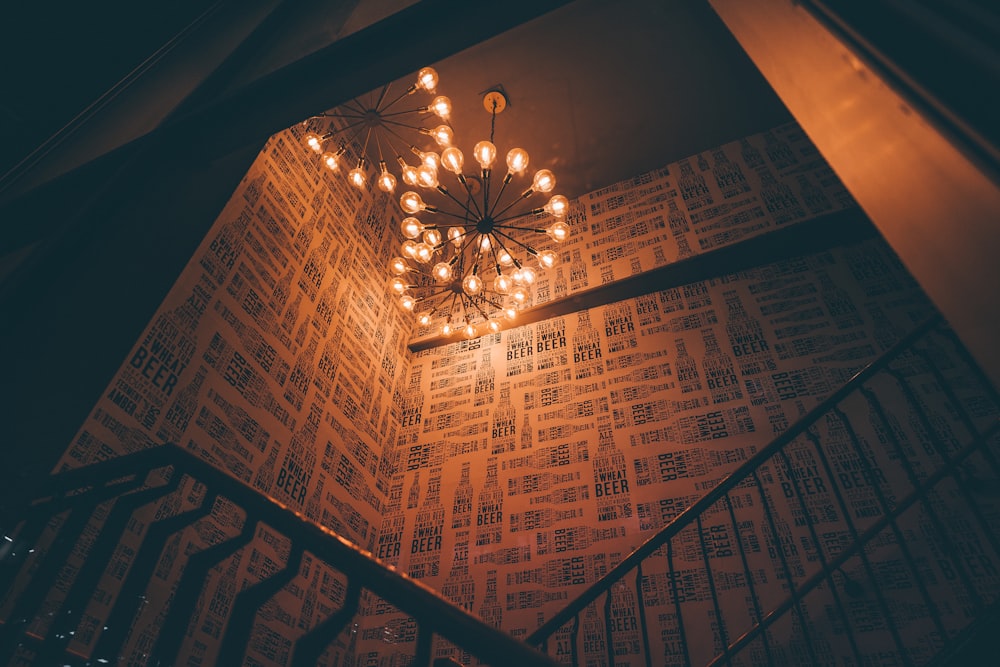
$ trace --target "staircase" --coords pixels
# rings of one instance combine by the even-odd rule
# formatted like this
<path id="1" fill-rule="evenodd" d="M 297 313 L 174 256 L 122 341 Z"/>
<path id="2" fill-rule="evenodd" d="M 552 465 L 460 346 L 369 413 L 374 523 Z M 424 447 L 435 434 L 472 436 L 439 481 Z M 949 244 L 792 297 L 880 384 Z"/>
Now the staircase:
<path id="1" fill-rule="evenodd" d="M 317 665 L 325 649 L 348 627 L 366 590 L 419 621 L 414 664 L 430 664 L 433 639 L 438 635 L 490 665 L 552 666 L 554 661 L 465 612 L 422 584 L 381 563 L 366 552 L 177 447 L 166 445 L 51 476 L 37 485 L 35 496 L 6 518 L 0 555 L 0 592 L 7 592 L 0 635 L 0 665 L 79 665 L 120 664 L 173 665 L 210 570 L 252 542 L 261 524 L 288 537 L 292 546 L 285 564 L 263 580 L 238 592 L 230 607 L 215 665 L 241 665 L 257 613 L 300 572 L 306 553 L 332 566 L 348 579 L 340 608 L 294 640 L 290 664 L 297 667 Z M 190 555 L 147 654 L 129 657 L 120 653 L 133 621 L 146 601 L 146 592 L 172 536 L 195 525 L 221 506 L 228 516 L 242 508 L 243 519 L 236 535 L 216 539 L 213 545 Z M 85 629 L 89 602 L 102 594 L 98 586 L 106 570 L 120 567 L 115 548 L 136 529 L 132 516 L 141 507 L 179 494 L 195 498 L 192 509 L 183 509 L 182 503 L 166 503 L 176 510 L 164 512 L 146 527 L 141 544 L 122 577 L 110 612 L 89 655 L 82 655 L 73 645 L 74 636 Z M 80 566 L 74 565 L 74 550 L 83 547 L 87 553 Z"/>
<path id="2" fill-rule="evenodd" d="M 87 665 L 128 663 L 120 653 L 173 535 L 222 510 L 235 528 L 189 556 L 141 661 L 149 665 L 173 665 L 210 570 L 252 542 L 262 525 L 285 536 L 292 546 L 284 565 L 236 595 L 226 613 L 215 665 L 241 665 L 256 616 L 298 573 L 308 553 L 347 577 L 339 608 L 294 639 L 289 665 L 315 665 L 348 627 L 366 590 L 414 618 L 418 628 L 413 665 L 431 665 L 434 637 L 440 637 L 490 665 L 614 664 L 640 656 L 645 665 L 943 664 L 965 646 L 976 619 L 996 617 L 1000 578 L 1000 464 L 1000 398 L 951 331 L 937 317 L 924 323 L 688 507 L 522 643 L 493 628 L 350 543 L 176 447 L 167 445 L 49 476 L 19 508 L 7 508 L 0 557 L 0 615 L 0 665 Z M 116 548 L 141 533 L 141 541 L 121 579 L 96 640 L 81 652 L 76 634 L 87 629 L 87 610 L 107 573 L 118 567 Z M 134 525 L 134 512 L 144 505 L 183 495 L 144 527 Z M 724 555 L 742 571 L 726 572 L 713 560 Z M 746 596 L 722 593 L 737 581 Z M 659 604 L 658 616 L 646 612 Z"/>
<path id="3" fill-rule="evenodd" d="M 629 649 L 628 642 L 640 642 L 645 665 L 945 664 L 953 654 L 968 657 L 975 618 L 996 617 L 999 606 L 1000 518 L 1000 397 L 951 331 L 935 318 L 921 325 L 679 515 L 526 639 L 528 643 L 549 651 L 553 642 L 562 642 L 571 664 L 581 664 L 581 618 L 603 618 L 607 665 Z M 712 556 L 724 548 L 738 553 L 749 600 L 743 606 L 723 598 Z M 707 582 L 709 614 L 691 618 L 688 580 Z M 645 614 L 646 606 L 658 598 L 673 602 L 673 626 L 665 628 Z M 622 605 L 621 600 L 635 600 L 636 628 L 621 633 Z M 784 521 L 777 508 L 782 502 L 793 512 L 794 526 Z M 829 531 L 831 524 L 846 524 L 849 540 Z M 757 534 L 745 530 L 754 520 L 761 524 Z M 759 537 L 768 544 L 764 555 Z"/>

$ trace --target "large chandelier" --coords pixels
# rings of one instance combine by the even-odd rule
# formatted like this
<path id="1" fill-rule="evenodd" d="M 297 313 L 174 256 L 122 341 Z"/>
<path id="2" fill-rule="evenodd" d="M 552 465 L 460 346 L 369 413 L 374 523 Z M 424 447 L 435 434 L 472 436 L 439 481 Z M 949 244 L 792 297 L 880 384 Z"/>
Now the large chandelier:
<path id="1" fill-rule="evenodd" d="M 390 99 L 390 83 L 364 97 L 355 98 L 331 111 L 307 119 L 303 124 L 306 130 L 302 138 L 306 146 L 319 155 L 324 166 L 334 172 L 343 172 L 342 166 L 346 163 L 355 165 L 346 173 L 349 183 L 362 190 L 368 183 L 368 151 L 373 139 L 378 158 L 377 187 L 385 193 L 394 193 L 398 178 L 388 168 L 389 157 L 398 165 L 401 178 L 411 185 L 416 185 L 417 167 L 407 163 L 403 155 L 408 152 L 416 156 L 421 164 L 426 154 L 403 134 L 431 136 L 440 149 L 451 145 L 454 134 L 449 122 L 452 104 L 448 97 L 437 95 L 427 105 L 402 109 L 398 104 L 419 92 L 434 94 L 439 80 L 438 74 L 433 68 L 425 67 L 418 72 L 416 81 L 400 94 Z M 433 115 L 444 122 L 432 128 L 421 126 L 422 120 Z M 356 155 L 350 156 L 349 151 L 352 144 L 356 145 Z M 311 128 L 321 124 L 325 125 L 319 132 Z"/>
<path id="2" fill-rule="evenodd" d="M 488 92 L 483 104 L 491 113 L 490 139 L 478 142 L 471 152 L 479 167 L 477 176 L 464 174 L 465 156 L 456 146 L 446 147 L 439 156 L 435 152 L 417 168 L 417 185 L 433 194 L 438 204 L 427 203 L 416 191 L 405 191 L 399 201 L 406 215 L 400 226 L 404 238 L 400 255 L 390 262 L 391 277 L 389 287 L 405 310 L 415 312 L 422 327 L 437 323 L 441 334 L 447 336 L 459 331 L 469 338 L 502 329 L 504 322 L 515 320 L 519 310 L 531 302 L 530 288 L 541 271 L 554 267 L 559 254 L 548 246 L 569 238 L 570 226 L 564 221 L 570 203 L 563 195 L 552 195 L 544 205 L 533 205 L 528 201 L 553 192 L 556 178 L 548 168 L 535 171 L 530 186 L 523 190 L 511 185 L 515 178 L 525 177 L 530 158 L 524 148 L 512 148 L 506 155 L 506 171 L 501 178 L 494 166 L 498 157 L 494 137 L 496 115 L 506 107 L 507 99 L 501 92 Z M 450 173 L 459 186 L 454 193 L 438 180 L 443 170 Z"/>

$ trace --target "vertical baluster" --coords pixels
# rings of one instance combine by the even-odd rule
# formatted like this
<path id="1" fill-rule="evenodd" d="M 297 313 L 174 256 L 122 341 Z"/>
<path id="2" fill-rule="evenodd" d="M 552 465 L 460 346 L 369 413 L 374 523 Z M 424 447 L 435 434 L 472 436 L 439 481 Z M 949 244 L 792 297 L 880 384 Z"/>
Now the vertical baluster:
<path id="1" fill-rule="evenodd" d="M 952 329 L 948 328 L 937 332 L 946 337 L 951 341 L 953 349 L 962 359 L 966 367 L 967 372 L 971 373 L 977 379 L 980 392 L 989 395 L 996 410 L 1000 410 L 1000 397 L 990 378 L 986 375 L 978 363 L 971 355 Z M 990 459 L 995 475 L 1000 476 L 1000 469 L 991 452 Z"/>
<path id="2" fill-rule="evenodd" d="M 913 579 L 930 614 L 936 630 L 943 641 L 947 637 L 947 633 L 943 625 L 940 612 L 929 593 L 913 556 L 895 518 L 890 518 L 889 525 L 902 555 L 913 575 Z M 868 459 L 862 447 L 859 439 L 849 419 L 838 407 L 834 407 L 832 411 L 843 425 L 848 435 L 854 451 L 861 465 L 869 479 L 875 479 L 871 463 Z M 891 513 L 888 503 L 879 484 L 871 484 L 883 516 L 890 517 Z M 876 580 L 872 579 L 873 586 L 877 584 Z"/>
<path id="3" fill-rule="evenodd" d="M 611 622 L 611 607 L 613 584 L 605 593 L 604 617 L 605 621 L 606 645 L 607 658 L 609 667 L 615 665 L 614 655 L 615 657 L 614 647 L 613 630 Z"/>
<path id="4" fill-rule="evenodd" d="M 947 399 L 954 407 L 970 436 L 977 444 L 976 450 L 989 462 L 996 472 L 997 463 L 995 458 L 984 441 L 984 436 L 976 427 L 971 417 L 947 380 L 925 351 L 917 351 L 931 370 Z M 972 512 L 983 534 L 988 540 L 996 553 L 1000 555 L 1000 541 L 979 507 L 966 480 L 958 475 L 956 468 L 952 476 L 966 503 Z M 952 455 L 935 439 L 934 443 L 938 453 L 949 465 L 954 465 Z M 925 429 L 930 429 L 931 425 L 922 410 L 920 416 Z M 913 393 L 909 383 L 905 383 L 904 390 L 910 398 Z M 897 380 L 902 383 L 901 377 L 893 371 L 890 371 Z"/>
<path id="5" fill-rule="evenodd" d="M 413 664 L 419 667 L 431 667 L 431 663 L 433 639 L 433 632 L 426 629 L 425 625 L 421 624 L 418 628 L 417 642 Z M 313 662 L 309 664 L 315 664 L 314 660 Z"/>
<path id="6" fill-rule="evenodd" d="M 858 553 L 867 578 L 872 584 L 879 610 L 886 622 L 891 635 L 901 658 L 906 666 L 913 665 L 912 659 L 903 641 L 896 623 L 891 613 L 881 588 L 875 585 L 875 573 L 865 549 L 861 548 Z M 859 540 L 859 534 L 838 484 L 831 482 L 838 507 L 846 525 L 853 544 L 857 544 Z M 825 471 L 829 479 L 833 480 L 834 476 L 832 468 L 815 432 L 811 428 L 806 431 L 807 438 L 811 441 Z"/>
<path id="7" fill-rule="evenodd" d="M 231 556 L 251 542 L 255 534 L 258 523 L 247 517 L 240 535 L 191 555 L 180 577 L 175 594 L 170 604 L 170 608 L 163 622 L 152 651 L 153 660 L 165 665 L 174 665 L 177 661 L 177 656 L 185 633 L 191 620 L 191 614 L 208 579 L 208 571 L 215 566 Z"/>
<path id="8" fill-rule="evenodd" d="M 673 554 L 673 541 L 672 539 L 667 542 L 667 556 L 668 572 L 670 576 L 670 592 L 674 600 L 674 604 L 678 627 L 678 633 L 684 654 L 684 663 L 685 667 L 691 667 L 691 663 L 690 654 L 687 643 L 680 600 L 676 588 L 676 578 L 674 577 Z"/>
<path id="9" fill-rule="evenodd" d="M 59 497 L 26 509 L 20 516 L 23 521 L 13 537 L 3 534 L 13 545 L 5 557 L 0 557 L 0 594 L 6 593 L 20 571 L 22 565 L 53 517 L 71 509 L 81 517 L 88 518 L 100 503 L 132 491 L 144 483 L 145 478 L 135 474 L 131 479 L 118 483 L 105 485 L 70 497 Z"/>
<path id="10" fill-rule="evenodd" d="M 813 647 L 809 627 L 802 610 L 800 597 L 784 552 L 784 547 L 775 523 L 773 513 L 764 488 L 760 480 L 758 472 L 755 468 L 752 474 L 759 493 L 767 522 L 775 543 L 776 551 L 778 555 L 782 570 L 788 583 L 790 595 L 793 601 L 794 608 L 804 635 L 804 642 L 812 663 L 818 663 Z"/>
<path id="11" fill-rule="evenodd" d="M 46 635 L 47 651 L 55 646 L 60 648 L 68 642 L 68 632 L 79 620 L 78 612 L 89 597 L 133 511 L 138 507 L 173 492 L 179 484 L 182 475 L 175 472 L 167 484 L 139 491 L 119 497 L 106 518 L 67 594 L 59 604 L 56 617 Z M 8 622 L 0 631 L 0 646 L 12 646 L 14 643 L 7 633 L 17 632 L 33 618 L 77 543 L 84 529 L 91 519 L 96 503 L 74 509 L 57 534 L 56 540 L 43 557 L 40 565 L 32 574 L 31 582 L 21 594 L 9 617 L 14 622 Z M 6 657 L 0 649 L 0 662 Z"/>
<path id="12" fill-rule="evenodd" d="M 724 497 L 730 519 L 736 538 L 736 542 L 752 603 L 754 615 L 753 624 L 759 624 L 762 618 L 762 612 L 755 585 L 744 547 L 741 534 L 728 492 Z M 765 652 L 769 666 L 775 664 L 771 649 L 768 630 L 763 628 L 761 636 Z"/>
<path id="13" fill-rule="evenodd" d="M 889 441 L 892 445 L 911 485 L 920 490 L 921 502 L 936 532 L 941 538 L 941 544 L 950 557 L 963 584 L 972 601 L 977 613 L 982 611 L 983 603 L 971 579 L 962 559 L 949 535 L 945 526 L 930 500 L 928 496 L 931 489 L 920 482 L 899 441 L 898 437 L 887 418 L 880 402 L 870 390 L 864 387 L 861 390 L 871 408 L 875 412 L 885 428 Z M 908 402 L 918 417 L 928 434 L 942 458 L 943 462 L 942 468 L 953 467 L 943 447 L 937 441 L 933 428 L 905 380 L 897 373 L 889 368 L 887 372 L 899 382 Z"/>
<path id="14" fill-rule="evenodd" d="M 94 656 L 120 656 L 123 644 L 145 598 L 141 593 L 147 589 L 156 565 L 170 536 L 210 514 L 218 494 L 209 490 L 199 507 L 152 523 L 146 533 L 118 593 L 106 622 L 106 628 L 101 633 L 93 652 Z"/>
<path id="15" fill-rule="evenodd" d="M 852 652 L 857 664 L 862 665 L 863 661 L 851 625 L 851 621 L 841 600 L 839 592 L 833 580 L 827 560 L 815 529 L 811 514 L 802 494 L 798 479 L 793 470 L 792 465 L 784 449 L 778 452 L 777 456 L 781 457 L 786 469 L 791 472 L 789 476 L 796 499 L 801 510 L 812 541 L 815 546 L 818 557 L 830 589 L 837 611 L 843 620 Z M 829 480 L 832 487 L 835 483 L 834 478 L 830 475 Z"/>
<path id="16" fill-rule="evenodd" d="M 640 626 L 646 667 L 652 667 L 649 638 L 645 608 L 645 599 L 643 595 L 642 584 L 642 563 L 640 562 L 637 567 L 637 572 L 635 582 L 636 594 L 640 619 Z"/>
<path id="17" fill-rule="evenodd" d="M 312 667 L 319 663 L 319 659 L 323 652 L 344 630 L 358 611 L 358 604 L 361 598 L 361 586 L 360 577 L 354 576 L 347 580 L 347 590 L 344 594 L 344 603 L 342 607 L 317 624 L 295 642 L 295 648 L 292 654 L 292 662 L 291 667 Z M 418 637 L 417 644 L 417 655 L 420 656 L 420 641 Z M 430 646 L 432 642 L 428 642 L 428 659 L 430 656 Z"/>
<path id="18" fill-rule="evenodd" d="M 226 622 L 216 664 L 223 665 L 233 665 L 242 664 L 245 651 L 256 616 L 260 607 L 283 588 L 299 574 L 303 552 L 303 546 L 295 540 L 291 540 L 291 548 L 285 568 L 266 579 L 246 588 L 236 595 L 232 605 L 232 611 Z"/>
<path id="19" fill-rule="evenodd" d="M 570 635 L 571 653 L 571 662 L 573 667 L 577 667 L 579 664 L 579 656 L 578 643 L 580 619 L 580 613 L 577 613 L 574 617 Z"/>
<path id="20" fill-rule="evenodd" d="M 715 584 L 711 566 L 709 561 L 708 554 L 705 548 L 701 514 L 696 517 L 696 528 L 699 540 L 699 545 L 705 570 L 718 628 L 718 633 L 721 644 L 723 648 L 723 655 L 727 664 L 731 664 L 731 659 L 729 649 L 729 642 Z"/>

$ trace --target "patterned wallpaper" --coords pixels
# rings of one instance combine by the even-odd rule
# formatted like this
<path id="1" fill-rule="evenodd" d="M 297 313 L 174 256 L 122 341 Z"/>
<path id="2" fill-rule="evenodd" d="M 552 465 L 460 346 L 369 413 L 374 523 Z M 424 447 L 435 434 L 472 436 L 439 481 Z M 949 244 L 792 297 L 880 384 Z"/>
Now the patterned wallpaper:
<path id="1" fill-rule="evenodd" d="M 926 300 L 888 248 L 876 240 L 691 284 L 418 353 L 407 351 L 412 326 L 385 292 L 385 266 L 398 244 L 396 202 L 356 190 L 322 172 L 290 129 L 271 138 L 67 450 L 63 466 L 77 466 L 164 442 L 174 442 L 437 589 L 458 604 L 517 637 L 525 635 L 716 482 L 930 311 Z M 536 286 L 535 303 L 557 299 L 854 203 L 797 126 L 788 125 L 713 149 L 582 197 L 573 204 L 574 237 L 562 249 L 564 262 Z M 255 539 L 214 571 L 182 649 L 185 664 L 211 664 L 235 594 L 291 562 L 300 572 L 258 615 L 248 651 L 251 665 L 288 665 L 294 639 L 341 604 L 345 578 L 292 544 L 276 526 L 252 525 Z M 243 512 L 221 498 L 202 521 L 170 540 L 142 613 L 129 631 L 128 660 L 143 665 L 162 610 L 186 556 L 245 529 Z M 338 638 L 325 655 L 326 664 L 402 665 L 413 652 L 416 626 L 380 600 L 367 598 L 351 636 Z M 132 537 L 122 543 L 72 647 L 85 652 L 97 641 L 121 576 L 145 527 L 140 515 Z M 623 593 L 611 610 L 624 635 L 620 664 L 640 664 L 634 630 L 636 596 Z M 147 515 L 169 515 L 197 503 L 205 489 L 187 484 Z M 601 654 L 603 621 L 591 615 L 582 620 L 582 632 L 593 634 L 588 661 Z M 732 559 L 731 536 L 709 528 L 721 572 Z M 670 611 L 662 607 L 656 653 L 670 654 Z M 704 582 L 685 582 L 692 604 L 703 604 Z M 744 605 L 745 587 L 734 578 L 724 595 Z M 60 578 L 70 581 L 86 558 L 82 550 Z M 654 589 L 668 572 L 649 579 Z"/>

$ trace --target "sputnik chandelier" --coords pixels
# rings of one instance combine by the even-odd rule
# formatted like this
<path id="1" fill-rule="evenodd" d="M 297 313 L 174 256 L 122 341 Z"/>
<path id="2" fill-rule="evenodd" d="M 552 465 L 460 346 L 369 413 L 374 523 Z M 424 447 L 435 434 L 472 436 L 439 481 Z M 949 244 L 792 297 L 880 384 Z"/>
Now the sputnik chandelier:
<path id="1" fill-rule="evenodd" d="M 370 142 L 374 139 L 378 160 L 377 187 L 385 193 L 394 193 L 398 178 L 388 170 L 387 152 L 399 166 L 402 179 L 408 184 L 416 185 L 417 167 L 407 163 L 402 154 L 408 151 L 422 161 L 426 154 L 405 138 L 402 133 L 426 135 L 432 137 L 440 148 L 451 146 L 454 132 L 448 122 L 451 111 L 451 101 L 445 96 L 436 96 L 427 105 L 405 109 L 395 106 L 418 92 L 434 94 L 439 78 L 434 68 L 426 67 L 418 72 L 416 82 L 394 98 L 389 97 L 390 83 L 365 98 L 356 98 L 331 111 L 307 119 L 303 124 L 306 130 L 302 138 L 307 147 L 319 155 L 324 166 L 334 172 L 343 172 L 342 164 L 348 161 L 349 147 L 353 144 L 360 147 L 351 163 L 356 165 L 347 172 L 347 180 L 357 188 L 364 189 L 368 182 L 368 154 Z M 432 114 L 444 122 L 431 129 L 416 124 Z M 309 129 L 324 121 L 325 127 L 322 133 Z"/>
<path id="2" fill-rule="evenodd" d="M 400 198 L 400 205 L 407 216 L 400 225 L 404 238 L 400 256 L 391 260 L 389 289 L 399 297 L 402 308 L 417 313 L 418 321 L 424 328 L 441 321 L 439 332 L 446 337 L 458 331 L 469 338 L 502 329 L 504 321 L 515 320 L 519 309 L 531 303 L 531 287 L 540 271 L 555 266 L 559 254 L 547 246 L 568 239 L 571 230 L 565 219 L 569 204 L 566 196 L 554 195 L 542 206 L 529 207 L 528 199 L 554 191 L 555 177 L 548 168 L 535 171 L 530 187 L 521 191 L 510 184 L 515 178 L 524 176 L 530 160 L 525 149 L 513 148 L 506 155 L 507 170 L 501 179 L 494 167 L 497 156 L 494 135 L 496 117 L 508 104 L 502 92 L 492 91 L 484 98 L 484 105 L 491 114 L 490 139 L 477 142 L 472 153 L 479 167 L 477 176 L 464 174 L 464 154 L 453 145 L 423 162 L 417 170 L 417 185 L 431 192 L 439 204 L 426 203 L 416 191 L 406 191 Z M 441 168 L 451 173 L 458 182 L 457 195 L 438 181 Z"/>

